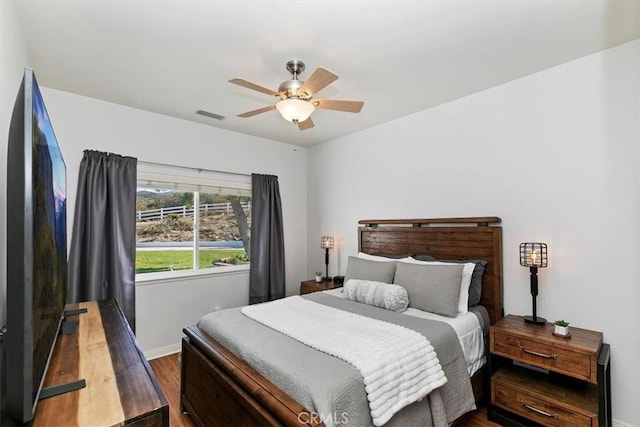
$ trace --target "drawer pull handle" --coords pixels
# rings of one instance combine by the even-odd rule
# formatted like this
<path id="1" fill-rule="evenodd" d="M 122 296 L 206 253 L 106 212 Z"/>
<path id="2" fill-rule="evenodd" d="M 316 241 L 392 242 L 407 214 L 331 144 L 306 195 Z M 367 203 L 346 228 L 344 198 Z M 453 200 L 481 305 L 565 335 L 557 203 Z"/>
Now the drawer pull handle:
<path id="1" fill-rule="evenodd" d="M 527 404 L 523 401 L 519 403 L 525 408 L 538 414 L 551 418 L 558 419 L 558 414 L 556 413 L 550 413 L 536 408 Z"/>
<path id="2" fill-rule="evenodd" d="M 527 350 L 524 346 L 520 345 L 519 348 L 520 351 L 537 356 L 549 359 L 557 360 L 557 355 L 555 354 L 550 354 L 550 355 L 537 352 L 529 350 Z"/>

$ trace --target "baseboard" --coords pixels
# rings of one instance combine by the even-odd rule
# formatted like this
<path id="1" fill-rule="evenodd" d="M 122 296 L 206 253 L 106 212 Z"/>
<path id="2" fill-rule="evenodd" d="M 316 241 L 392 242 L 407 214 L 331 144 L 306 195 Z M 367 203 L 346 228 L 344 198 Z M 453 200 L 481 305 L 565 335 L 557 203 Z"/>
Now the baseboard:
<path id="1" fill-rule="evenodd" d="M 625 423 L 615 419 L 613 419 L 612 422 L 612 427 L 637 427 L 630 424 Z"/>
<path id="2" fill-rule="evenodd" d="M 144 351 L 144 355 L 148 361 L 150 360 L 162 357 L 180 352 L 181 348 L 180 347 L 180 343 L 175 344 L 155 349 Z M 620 426 L 623 427 L 625 426 Z"/>

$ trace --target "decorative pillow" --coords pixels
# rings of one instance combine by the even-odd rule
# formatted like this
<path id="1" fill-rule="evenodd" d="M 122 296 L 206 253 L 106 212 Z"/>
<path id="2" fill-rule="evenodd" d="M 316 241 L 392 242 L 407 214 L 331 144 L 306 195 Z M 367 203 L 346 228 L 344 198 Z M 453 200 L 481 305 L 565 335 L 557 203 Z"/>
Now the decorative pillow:
<path id="1" fill-rule="evenodd" d="M 423 261 L 438 261 L 448 263 L 458 263 L 456 264 L 474 263 L 475 265 L 471 278 L 469 293 L 468 308 L 479 304 L 482 293 L 482 281 L 485 268 L 488 262 L 484 260 L 475 259 L 471 260 L 439 260 L 429 255 L 417 255 L 413 258 Z"/>
<path id="2" fill-rule="evenodd" d="M 363 252 L 359 252 L 357 256 L 358 258 L 363 259 L 374 261 L 387 262 L 392 262 L 401 259 L 405 258 L 409 255 L 378 255 L 368 254 Z"/>
<path id="3" fill-rule="evenodd" d="M 345 283 L 350 279 L 355 279 L 370 280 L 385 283 L 392 283 L 396 268 L 396 264 L 393 262 L 385 262 L 366 260 L 351 256 L 348 256 L 348 263 L 344 279 Z"/>
<path id="4" fill-rule="evenodd" d="M 469 290 L 471 279 L 475 266 L 476 265 L 470 262 L 462 264 L 452 263 L 447 263 L 439 261 L 421 261 L 411 257 L 400 259 L 400 263 L 409 263 L 423 265 L 458 265 L 463 266 L 462 276 L 460 283 L 460 289 L 458 305 L 458 311 L 461 313 L 467 313 L 468 311 Z"/>
<path id="5" fill-rule="evenodd" d="M 442 264 L 422 264 L 403 262 L 398 262 L 393 283 L 400 285 L 406 289 L 409 297 L 409 306 L 425 311 L 452 317 L 457 316 L 459 309 L 458 305 L 462 277 L 464 266 L 452 264 L 448 265 Z"/>
<path id="6" fill-rule="evenodd" d="M 386 283 L 356 279 L 350 279 L 344 286 L 344 295 L 347 299 L 397 312 L 402 312 L 407 309 L 409 302 L 407 291 L 402 286 Z"/>

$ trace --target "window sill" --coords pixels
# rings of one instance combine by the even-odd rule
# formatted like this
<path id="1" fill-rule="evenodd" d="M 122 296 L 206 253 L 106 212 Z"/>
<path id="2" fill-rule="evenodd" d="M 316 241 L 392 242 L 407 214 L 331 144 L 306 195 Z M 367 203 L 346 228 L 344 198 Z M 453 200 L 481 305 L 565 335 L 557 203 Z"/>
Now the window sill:
<path id="1" fill-rule="evenodd" d="M 136 286 L 144 286 L 162 283 L 181 281 L 209 277 L 214 277 L 239 274 L 248 274 L 250 268 L 248 264 L 244 265 L 219 267 L 210 269 L 194 270 L 185 270 L 168 272 L 150 273 L 136 275 L 135 280 Z"/>

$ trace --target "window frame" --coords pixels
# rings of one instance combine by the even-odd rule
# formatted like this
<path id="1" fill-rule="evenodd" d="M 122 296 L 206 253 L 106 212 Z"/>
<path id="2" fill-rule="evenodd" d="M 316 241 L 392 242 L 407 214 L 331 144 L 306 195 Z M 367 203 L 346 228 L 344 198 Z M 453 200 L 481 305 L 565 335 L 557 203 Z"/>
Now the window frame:
<path id="1" fill-rule="evenodd" d="M 239 173 L 233 173 L 139 161 L 137 171 L 137 188 L 143 187 L 172 189 L 185 192 L 194 192 L 194 206 L 199 206 L 200 192 L 208 193 L 224 191 L 229 194 L 233 192 L 241 196 L 251 196 L 251 175 Z M 191 269 L 135 274 L 135 283 L 142 286 L 154 283 L 202 278 L 210 276 L 221 276 L 233 274 L 247 274 L 250 269 L 250 262 L 245 264 L 198 269 L 200 236 L 200 210 L 195 208 L 193 226 L 193 260 Z"/>

